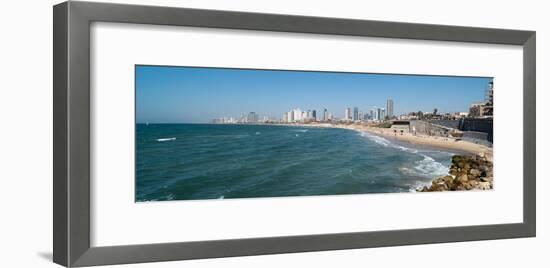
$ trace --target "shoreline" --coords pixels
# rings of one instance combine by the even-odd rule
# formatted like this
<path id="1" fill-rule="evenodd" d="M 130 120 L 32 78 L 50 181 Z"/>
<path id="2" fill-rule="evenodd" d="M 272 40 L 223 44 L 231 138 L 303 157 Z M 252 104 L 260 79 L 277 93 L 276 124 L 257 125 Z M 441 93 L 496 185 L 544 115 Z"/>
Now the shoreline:
<path id="1" fill-rule="evenodd" d="M 451 166 L 446 176 L 435 177 L 430 184 L 415 190 L 417 192 L 452 191 L 469 190 L 489 190 L 493 189 L 493 155 L 491 147 L 486 146 L 467 141 L 450 138 L 422 135 L 414 135 L 410 133 L 395 133 L 392 129 L 365 126 L 359 125 L 342 125 L 324 124 L 326 125 L 314 127 L 330 127 L 370 133 L 377 136 L 409 143 L 415 145 L 434 147 L 454 151 L 464 152 L 453 155 L 451 159 Z M 307 127 L 313 125 L 305 124 L 299 124 L 295 126 Z"/>
<path id="2" fill-rule="evenodd" d="M 433 147 L 450 150 L 456 152 L 461 152 L 486 157 L 492 160 L 492 148 L 483 145 L 468 141 L 451 138 L 424 135 L 420 134 L 414 135 L 411 133 L 394 133 L 392 129 L 374 127 L 359 125 L 327 124 L 278 124 L 284 126 L 311 127 L 333 128 L 346 129 L 360 132 L 364 132 L 385 138 L 394 139 L 398 141 L 405 142 L 415 145 Z"/>

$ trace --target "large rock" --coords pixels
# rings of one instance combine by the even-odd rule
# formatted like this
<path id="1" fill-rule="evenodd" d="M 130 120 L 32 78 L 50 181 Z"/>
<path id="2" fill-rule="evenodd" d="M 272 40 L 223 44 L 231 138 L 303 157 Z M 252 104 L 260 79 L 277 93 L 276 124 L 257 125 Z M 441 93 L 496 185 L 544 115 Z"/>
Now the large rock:
<path id="1" fill-rule="evenodd" d="M 468 182 L 469 179 L 467 174 L 462 174 L 459 178 L 458 176 L 458 181 L 462 183 Z"/>
<path id="2" fill-rule="evenodd" d="M 470 156 L 454 155 L 452 158 L 452 163 L 449 171 L 449 175 L 437 178 L 433 180 L 431 185 L 418 190 L 419 191 L 427 192 L 432 191 L 446 191 L 469 190 L 488 190 L 493 188 L 493 164 L 490 160 L 482 156 Z"/>

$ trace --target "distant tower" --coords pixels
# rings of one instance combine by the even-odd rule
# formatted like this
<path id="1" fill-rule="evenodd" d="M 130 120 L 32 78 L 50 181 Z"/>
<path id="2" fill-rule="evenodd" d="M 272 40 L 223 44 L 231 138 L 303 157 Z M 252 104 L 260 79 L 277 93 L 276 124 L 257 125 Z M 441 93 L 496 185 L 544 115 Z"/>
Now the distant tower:
<path id="1" fill-rule="evenodd" d="M 391 118 L 394 116 L 394 103 L 392 99 L 389 99 L 388 98 L 386 107 L 387 115 L 390 119 Z"/>
<path id="2" fill-rule="evenodd" d="M 250 123 L 254 123 L 258 121 L 258 118 L 255 112 L 249 112 L 247 119 L 247 122 Z"/>
<path id="3" fill-rule="evenodd" d="M 290 122 L 289 121 L 288 114 L 289 116 L 288 112 L 284 112 L 283 115 L 282 121 L 286 123 Z"/>
<path id="4" fill-rule="evenodd" d="M 315 120 L 317 119 L 316 110 L 313 110 L 312 113 L 312 119 Z"/>
<path id="5" fill-rule="evenodd" d="M 298 108 L 297 108 L 293 110 L 293 121 L 302 121 L 303 119 L 302 115 L 302 111 Z"/>
<path id="6" fill-rule="evenodd" d="M 323 114 L 323 121 L 328 121 L 329 119 L 328 115 L 328 111 L 325 107 Z"/>
<path id="7" fill-rule="evenodd" d="M 344 118 L 346 121 L 351 120 L 351 108 L 346 108 L 345 113 L 345 118 Z"/>
<path id="8" fill-rule="evenodd" d="M 359 120 L 359 112 L 358 107 L 354 107 L 353 114 L 353 120 L 355 121 Z"/>

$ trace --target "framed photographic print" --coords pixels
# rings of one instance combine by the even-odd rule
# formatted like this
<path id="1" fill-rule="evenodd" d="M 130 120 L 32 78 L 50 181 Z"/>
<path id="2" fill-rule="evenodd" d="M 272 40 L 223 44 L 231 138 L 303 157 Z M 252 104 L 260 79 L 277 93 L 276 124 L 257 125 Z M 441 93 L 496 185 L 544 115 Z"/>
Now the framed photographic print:
<path id="1" fill-rule="evenodd" d="M 65 266 L 83 266 L 419 244 L 535 236 L 535 32 L 527 31 L 282 15 L 69 1 L 54 7 L 54 261 Z"/>

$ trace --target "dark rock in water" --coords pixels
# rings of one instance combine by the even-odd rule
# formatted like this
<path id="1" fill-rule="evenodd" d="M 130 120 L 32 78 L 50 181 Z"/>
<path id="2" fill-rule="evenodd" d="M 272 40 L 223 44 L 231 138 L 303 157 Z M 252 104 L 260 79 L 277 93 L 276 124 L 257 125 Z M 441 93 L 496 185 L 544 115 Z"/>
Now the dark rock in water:
<path id="1" fill-rule="evenodd" d="M 423 192 L 440 191 L 474 190 L 486 190 L 493 189 L 493 166 L 492 161 L 483 156 L 470 156 L 454 155 L 452 158 L 452 163 L 449 171 L 449 175 L 437 178 L 433 180 L 431 185 L 418 190 Z"/>
<path id="2" fill-rule="evenodd" d="M 453 164 L 457 164 L 457 163 L 462 161 L 464 157 L 460 155 L 454 155 L 452 158 L 452 162 Z"/>

